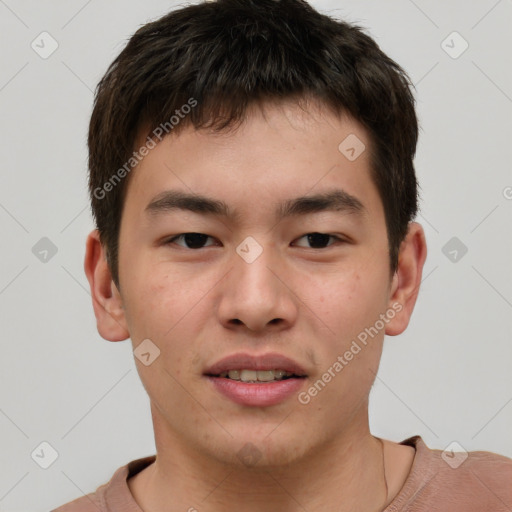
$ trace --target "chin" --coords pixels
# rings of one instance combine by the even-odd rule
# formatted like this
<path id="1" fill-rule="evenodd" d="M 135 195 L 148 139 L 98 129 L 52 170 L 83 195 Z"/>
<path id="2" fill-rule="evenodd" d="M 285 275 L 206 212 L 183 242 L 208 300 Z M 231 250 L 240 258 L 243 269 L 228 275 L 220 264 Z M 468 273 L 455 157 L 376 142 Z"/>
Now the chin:
<path id="1" fill-rule="evenodd" d="M 212 440 L 209 438 L 209 445 L 203 448 L 202 453 L 210 452 L 211 456 L 219 462 L 240 469 L 248 469 L 256 472 L 285 467 L 294 463 L 307 455 L 308 447 L 304 441 L 304 437 L 297 434 L 297 439 L 293 439 L 290 433 L 283 432 L 279 437 L 275 432 L 269 435 L 268 432 L 259 436 L 250 434 L 243 436 L 238 436 L 230 439 L 228 445 L 218 446 L 212 452 Z"/>

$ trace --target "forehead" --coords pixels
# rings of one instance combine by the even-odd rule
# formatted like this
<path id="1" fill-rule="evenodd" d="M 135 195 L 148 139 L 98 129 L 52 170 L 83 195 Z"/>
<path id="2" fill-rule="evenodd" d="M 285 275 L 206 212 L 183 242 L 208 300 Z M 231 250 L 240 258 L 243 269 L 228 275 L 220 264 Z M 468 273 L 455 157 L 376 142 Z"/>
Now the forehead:
<path id="1" fill-rule="evenodd" d="M 237 128 L 219 132 L 196 130 L 189 124 L 176 134 L 168 135 L 148 153 L 133 171 L 126 199 L 142 212 L 157 197 L 169 189 L 219 200 L 239 213 L 257 204 L 263 209 L 272 204 L 282 205 L 292 197 L 307 196 L 323 191 L 337 189 L 359 200 L 368 213 L 380 198 L 370 176 L 370 140 L 364 127 L 348 115 L 337 116 L 319 104 L 313 104 L 306 110 L 293 102 L 250 108 L 244 121 Z"/>

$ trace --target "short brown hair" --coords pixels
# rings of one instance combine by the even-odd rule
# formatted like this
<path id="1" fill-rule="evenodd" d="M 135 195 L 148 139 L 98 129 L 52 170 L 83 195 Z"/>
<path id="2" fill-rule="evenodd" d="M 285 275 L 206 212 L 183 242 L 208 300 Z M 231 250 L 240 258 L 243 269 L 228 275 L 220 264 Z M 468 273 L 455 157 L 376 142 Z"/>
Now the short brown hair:
<path id="1" fill-rule="evenodd" d="M 135 165 L 134 150 L 142 129 L 147 128 L 148 141 L 155 138 L 155 127 L 168 125 L 179 109 L 195 100 L 195 106 L 171 129 L 173 134 L 190 125 L 197 129 L 208 127 L 220 131 L 241 121 L 250 104 L 310 96 L 319 100 L 337 114 L 345 111 L 367 128 L 371 141 L 371 175 L 383 202 L 388 236 L 391 274 L 397 270 L 399 247 L 418 208 L 418 187 L 413 163 L 418 135 L 418 124 L 411 82 L 402 68 L 380 50 L 376 42 L 359 27 L 318 12 L 303 0 L 218 0 L 183 7 L 139 28 L 110 66 L 97 86 L 88 137 L 89 159 L 89 189 L 93 214 L 115 284 L 119 287 L 118 264 L 118 245 L 121 216 L 130 170 L 126 164 Z"/>

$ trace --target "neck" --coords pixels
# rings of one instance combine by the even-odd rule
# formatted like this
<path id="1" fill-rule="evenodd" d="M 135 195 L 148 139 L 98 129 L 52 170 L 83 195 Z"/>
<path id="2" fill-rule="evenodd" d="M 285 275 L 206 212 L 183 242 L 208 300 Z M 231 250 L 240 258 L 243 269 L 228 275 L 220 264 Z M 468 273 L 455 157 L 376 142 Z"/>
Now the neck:
<path id="1" fill-rule="evenodd" d="M 154 421 L 157 456 L 156 462 L 128 482 L 135 500 L 144 511 L 173 512 L 177 511 L 224 512 L 240 509 L 246 512 L 259 512 L 263 509 L 272 512 L 315 510 L 346 512 L 356 510 L 381 511 L 389 503 L 382 442 L 370 434 L 367 417 L 333 439 L 313 448 L 308 455 L 285 465 L 275 466 L 263 466 L 257 465 L 250 467 L 225 463 L 199 452 L 165 429 L 163 419 L 154 416 Z"/>

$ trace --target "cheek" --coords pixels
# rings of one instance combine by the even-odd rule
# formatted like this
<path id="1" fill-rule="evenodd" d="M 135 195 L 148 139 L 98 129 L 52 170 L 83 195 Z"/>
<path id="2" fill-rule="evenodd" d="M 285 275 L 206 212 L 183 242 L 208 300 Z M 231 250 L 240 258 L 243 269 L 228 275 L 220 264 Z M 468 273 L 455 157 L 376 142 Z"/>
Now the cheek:
<path id="1" fill-rule="evenodd" d="M 190 364 L 182 356 L 193 353 L 193 345 L 200 339 L 201 327 L 212 308 L 206 297 L 213 284 L 208 279 L 190 275 L 179 269 L 172 273 L 162 265 L 157 265 L 133 282 L 131 289 L 130 302 L 128 310 L 129 316 L 130 333 L 138 335 L 138 339 L 150 338 L 160 347 L 162 356 L 173 367 L 181 368 Z"/>
<path id="2" fill-rule="evenodd" d="M 328 277 L 324 276 L 309 281 L 302 290 L 303 296 L 307 298 L 306 303 L 325 329 L 320 329 L 326 334 L 321 336 L 326 341 L 331 340 L 323 346 L 330 346 L 329 352 L 337 352 L 344 351 L 359 334 L 374 325 L 380 314 L 385 311 L 387 304 L 386 285 L 381 276 L 366 271 L 354 270 L 343 275 L 339 274 Z"/>
<path id="3" fill-rule="evenodd" d="M 145 272 L 136 274 L 126 288 L 126 294 L 129 298 L 125 306 L 125 310 L 132 338 L 142 337 L 159 338 L 165 335 L 186 312 L 194 298 L 193 287 L 186 285 L 187 281 L 175 275 L 157 271 L 160 269 L 149 269 Z"/>
<path id="4" fill-rule="evenodd" d="M 137 365 L 139 374 L 150 396 L 159 396 L 162 392 L 168 393 L 166 385 L 174 386 L 175 382 L 169 375 L 180 381 L 189 366 L 190 341 L 194 336 L 190 321 L 193 317 L 194 307 L 198 300 L 193 292 L 194 286 L 188 286 L 186 281 L 169 273 L 158 273 L 149 271 L 145 276 L 141 276 L 131 283 L 130 300 L 126 308 L 126 315 L 134 350 L 143 339 L 150 339 L 160 350 L 157 360 L 149 366 Z M 174 392 L 178 392 L 178 388 L 173 388 Z"/>

